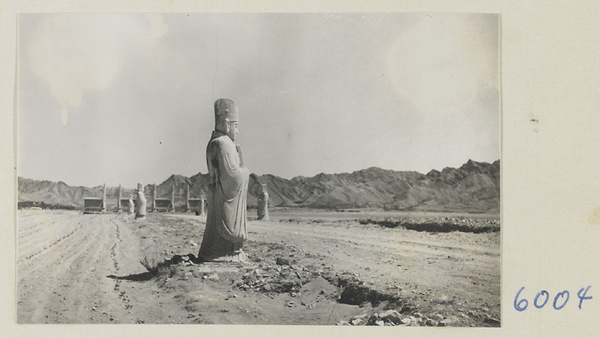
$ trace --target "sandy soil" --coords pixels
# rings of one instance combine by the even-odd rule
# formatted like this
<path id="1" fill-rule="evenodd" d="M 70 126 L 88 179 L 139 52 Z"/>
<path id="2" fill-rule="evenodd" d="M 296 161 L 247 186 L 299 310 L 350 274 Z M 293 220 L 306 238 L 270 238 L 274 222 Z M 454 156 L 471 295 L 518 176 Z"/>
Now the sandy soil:
<path id="1" fill-rule="evenodd" d="M 19 323 L 158 323 L 360 325 L 500 326 L 500 233 L 426 232 L 358 223 L 358 215 L 315 217 L 271 214 L 272 221 L 249 221 L 249 241 L 244 245 L 251 261 L 241 264 L 194 264 L 193 254 L 197 254 L 205 225 L 205 218 L 188 214 L 151 213 L 144 219 L 135 220 L 127 214 L 108 214 L 86 215 L 72 211 L 18 210 L 17 312 Z M 157 274 L 151 273 L 139 262 L 144 259 L 162 266 Z"/>

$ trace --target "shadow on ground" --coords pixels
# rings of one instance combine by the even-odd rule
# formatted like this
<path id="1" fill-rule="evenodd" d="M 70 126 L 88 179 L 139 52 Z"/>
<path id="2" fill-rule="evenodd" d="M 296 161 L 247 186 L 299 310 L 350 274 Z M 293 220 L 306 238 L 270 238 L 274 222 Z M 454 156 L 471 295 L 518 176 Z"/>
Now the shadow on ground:
<path id="1" fill-rule="evenodd" d="M 142 259 L 140 262 L 148 271 L 142 273 L 132 274 L 125 276 L 108 275 L 107 277 L 116 280 L 124 280 L 141 282 L 150 280 L 165 273 L 171 276 L 174 274 L 174 266 L 179 264 L 182 262 L 189 264 L 201 264 L 194 254 L 189 254 L 185 255 L 174 255 L 171 259 L 166 259 L 161 262 L 157 262 L 153 260 Z"/>
<path id="2" fill-rule="evenodd" d="M 109 278 L 116 280 L 124 280 L 140 282 L 147 281 L 153 278 L 155 275 L 149 272 L 142 272 L 144 273 L 133 274 L 125 276 L 122 276 L 110 275 L 106 277 Z"/>

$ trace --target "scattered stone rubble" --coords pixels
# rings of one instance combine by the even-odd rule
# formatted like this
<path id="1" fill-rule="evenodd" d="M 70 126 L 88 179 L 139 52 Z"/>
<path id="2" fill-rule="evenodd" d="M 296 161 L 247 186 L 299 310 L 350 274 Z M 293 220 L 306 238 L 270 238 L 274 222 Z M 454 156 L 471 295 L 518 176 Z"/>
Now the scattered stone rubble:
<path id="1" fill-rule="evenodd" d="M 455 316 L 451 317 L 445 317 L 439 314 L 434 314 L 427 316 L 425 316 L 417 312 L 410 314 L 402 314 L 395 310 L 388 310 L 382 312 L 370 314 L 364 314 L 352 317 L 347 321 L 342 321 L 336 324 L 342 326 L 437 326 L 441 327 L 459 323 L 459 319 Z"/>
<path id="2" fill-rule="evenodd" d="M 363 307 L 368 302 L 374 307 L 365 307 L 366 313 L 352 317 L 345 321 L 340 321 L 336 325 L 355 326 L 459 326 L 472 325 L 473 320 L 481 320 L 489 326 L 500 326 L 500 320 L 485 313 L 480 314 L 459 312 L 451 316 L 445 316 L 439 313 L 431 313 L 423 314 L 400 298 L 398 294 L 384 293 L 371 288 L 359 279 L 361 274 L 345 271 L 334 272 L 333 267 L 323 264 L 315 266 L 302 264 L 302 257 L 310 257 L 310 253 L 294 248 L 285 248 L 289 255 L 282 255 L 283 246 L 272 244 L 267 248 L 263 247 L 260 251 L 263 258 L 256 258 L 249 262 L 225 266 L 200 263 L 194 254 L 182 255 L 175 255 L 164 261 L 178 267 L 181 272 L 180 279 L 196 278 L 203 282 L 226 283 L 231 285 L 233 293 L 231 297 L 236 298 L 239 292 L 255 292 L 262 293 L 272 298 L 278 294 L 287 293 L 289 297 L 282 306 L 289 308 L 301 306 L 308 308 L 316 307 L 319 300 L 326 300 Z M 306 287 L 316 281 L 321 283 L 314 292 L 315 298 L 307 299 Z M 170 278 L 166 278 L 164 284 L 168 286 Z M 375 310 L 376 306 L 385 310 Z"/>
<path id="3" fill-rule="evenodd" d="M 314 278 L 319 273 L 313 273 L 311 268 L 301 265 L 290 265 L 288 259 L 278 258 L 275 266 L 266 262 L 259 262 L 256 267 L 247 268 L 245 273 L 240 278 L 234 282 L 234 286 L 239 289 L 245 291 L 252 290 L 252 291 L 272 293 L 289 293 L 293 297 L 298 295 L 302 286 Z"/>
<path id="4" fill-rule="evenodd" d="M 374 219 L 368 218 L 359 220 L 359 224 L 377 224 L 389 228 L 402 227 L 410 230 L 436 232 L 449 232 L 456 231 L 477 233 L 492 232 L 496 232 L 500 231 L 500 224 L 499 220 L 456 217 L 432 217 L 430 218 L 394 218 Z"/>

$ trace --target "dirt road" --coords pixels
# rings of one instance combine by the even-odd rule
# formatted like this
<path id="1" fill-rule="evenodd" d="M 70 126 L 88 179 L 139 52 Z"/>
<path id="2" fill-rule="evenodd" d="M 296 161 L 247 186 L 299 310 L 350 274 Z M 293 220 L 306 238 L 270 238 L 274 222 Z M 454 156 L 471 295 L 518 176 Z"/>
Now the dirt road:
<path id="1" fill-rule="evenodd" d="M 360 224 L 354 219 L 289 220 L 284 218 L 269 222 L 253 221 L 249 223 L 249 240 L 244 247 L 251 259 L 249 263 L 231 265 L 195 264 L 185 261 L 169 266 L 166 273 L 152 275 L 139 262 L 143 259 L 161 262 L 179 255 L 197 254 L 204 229 L 204 219 L 196 216 L 176 214 L 149 214 L 146 219 L 136 220 L 125 214 L 84 215 L 70 211 L 20 210 L 18 218 L 18 323 L 161 323 L 320 324 L 352 323 L 363 326 L 369 317 L 389 309 L 397 310 L 414 325 L 487 326 L 499 326 L 500 316 L 500 233 L 434 233 Z M 337 301 L 351 285 L 366 297 L 357 303 L 343 304 Z"/>
<path id="2" fill-rule="evenodd" d="M 60 212 L 31 211 L 19 213 L 18 236 L 17 288 L 18 292 L 18 323 L 134 323 L 137 319 L 127 291 L 121 289 L 122 281 L 111 277 L 127 271 L 139 271 L 143 269 L 139 263 L 139 240 L 132 232 L 127 219 L 118 215 L 82 215 L 76 212 Z M 137 300 L 142 308 L 147 297 L 141 297 Z M 158 312 L 158 319 L 162 314 L 166 319 L 169 314 Z M 152 285 L 147 291 L 151 293 Z"/>

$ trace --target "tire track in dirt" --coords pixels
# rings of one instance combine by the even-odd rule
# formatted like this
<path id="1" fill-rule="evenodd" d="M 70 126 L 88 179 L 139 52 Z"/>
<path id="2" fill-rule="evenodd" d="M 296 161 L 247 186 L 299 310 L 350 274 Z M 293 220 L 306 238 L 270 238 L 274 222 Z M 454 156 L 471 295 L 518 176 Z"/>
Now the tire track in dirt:
<path id="1" fill-rule="evenodd" d="M 90 236 L 85 239 L 94 242 L 85 249 L 78 252 L 78 257 L 70 266 L 65 273 L 59 277 L 62 281 L 67 280 L 64 285 L 66 294 L 64 306 L 58 311 L 62 318 L 60 322 L 83 323 L 88 322 L 87 315 L 91 320 L 95 315 L 108 322 L 109 318 L 107 311 L 95 311 L 100 307 L 102 310 L 106 297 L 111 295 L 111 291 L 105 282 L 103 276 L 106 270 L 110 268 L 107 258 L 109 245 L 114 240 L 111 232 L 103 218 L 105 217 L 97 217 L 87 230 L 90 231 Z"/>
<path id="2" fill-rule="evenodd" d="M 110 250 L 110 255 L 113 262 L 115 276 L 121 273 L 121 271 L 117 254 L 121 249 L 117 247 L 122 245 L 123 241 L 121 237 L 121 233 L 119 225 L 114 218 L 110 220 L 115 227 L 116 240 Z M 114 291 L 119 292 L 118 297 L 121 301 L 123 305 L 123 310 L 128 312 L 128 314 L 131 313 L 130 309 L 134 308 L 129 298 L 127 291 L 121 288 L 122 279 L 114 278 Z"/>
<path id="3" fill-rule="evenodd" d="M 128 215 L 118 214 L 85 215 L 75 214 L 66 218 L 51 213 L 40 216 L 55 223 L 58 228 L 57 233 L 66 229 L 72 229 L 67 233 L 62 234 L 57 238 L 44 238 L 48 233 L 42 232 L 41 240 L 31 241 L 20 241 L 23 254 L 18 264 L 17 301 L 17 323 L 169 323 L 179 316 L 183 316 L 183 311 L 174 307 L 174 301 L 170 296 L 164 297 L 155 283 L 142 283 L 148 280 L 147 273 L 140 263 L 140 239 L 134 233 L 137 228 L 144 225 L 145 220 L 132 220 Z M 44 249 L 49 240 L 52 245 Z"/>
<path id="4" fill-rule="evenodd" d="M 44 314 L 50 322 L 55 322 L 56 306 L 66 300 L 63 295 L 65 288 L 69 287 L 73 267 L 77 260 L 81 259 L 84 252 L 89 251 L 89 247 L 95 244 L 94 236 L 87 231 L 92 227 L 87 227 L 76 237 L 69 237 L 67 241 L 62 241 L 45 255 L 38 256 L 38 261 L 19 264 L 18 285 L 21 291 L 19 295 L 18 318 L 19 322 L 42 322 Z M 31 318 L 25 320 L 28 311 Z"/>
<path id="5" fill-rule="evenodd" d="M 62 229 L 58 231 L 54 231 L 50 234 L 55 235 L 60 234 L 61 231 L 68 232 L 55 240 L 49 236 L 41 236 L 34 241 L 27 241 L 23 240 L 18 242 L 18 254 L 17 267 L 21 270 L 25 268 L 31 272 L 35 272 L 36 266 L 40 266 L 35 260 L 42 258 L 48 264 L 56 264 L 56 261 L 60 259 L 60 255 L 53 254 L 53 251 L 59 250 L 74 250 L 75 248 L 70 244 L 72 239 L 78 240 L 74 242 L 79 242 L 78 238 L 86 236 L 85 231 L 80 231 L 88 221 L 79 221 L 75 218 L 70 218 L 69 221 L 59 225 Z M 36 262 L 33 269 L 28 267 Z M 64 249 L 60 247 L 66 247 Z"/>
<path id="6" fill-rule="evenodd" d="M 82 229 L 83 225 L 81 222 L 78 222 L 78 227 L 73 230 L 66 235 L 63 236 L 54 241 L 48 245 L 43 247 L 42 249 L 30 255 L 20 258 L 19 259 L 17 263 L 19 263 L 25 261 L 30 260 L 35 257 L 46 251 L 51 250 L 54 246 L 58 244 L 64 240 L 66 240 L 74 234 Z"/>
<path id="7" fill-rule="evenodd" d="M 70 309 L 62 310 L 68 315 L 64 322 L 89 323 L 114 323 L 131 322 L 127 312 L 128 304 L 119 305 L 124 298 L 124 292 L 120 290 L 121 281 L 112 279 L 107 276 L 118 274 L 120 270 L 120 265 L 116 256 L 123 241 L 119 225 L 116 221 L 120 218 L 115 215 L 102 215 L 92 227 L 102 229 L 101 238 L 106 239 L 94 247 L 90 252 L 82 255 L 81 259 L 74 264 L 75 270 L 81 272 L 69 286 L 67 299 L 74 300 L 69 308 L 76 308 L 77 312 Z M 85 269 L 89 268 L 89 272 Z"/>
<path id="8" fill-rule="evenodd" d="M 113 293 L 111 282 L 105 276 L 114 270 L 114 263 L 110 256 L 110 249 L 116 237 L 112 231 L 112 227 L 107 227 L 105 215 L 90 218 L 82 227 L 78 236 L 69 236 L 62 240 L 44 255 L 39 255 L 36 264 L 20 264 L 19 269 L 19 291 L 18 322 L 23 323 L 38 323 L 42 322 L 59 323 L 110 322 L 110 317 L 107 311 L 95 315 L 93 308 L 110 308 L 106 305 L 115 303 L 116 298 L 107 300 Z M 92 316 L 87 320 L 87 312 L 92 312 Z"/>
<path id="9" fill-rule="evenodd" d="M 19 238 L 29 236 L 29 231 L 39 229 L 40 226 L 47 225 L 54 225 L 59 222 L 63 222 L 69 219 L 75 218 L 78 214 L 68 213 L 70 214 L 58 214 L 52 219 L 42 219 L 41 221 L 39 216 L 34 214 L 30 214 L 23 216 L 19 212 L 19 221 L 18 228 Z M 60 215 L 60 219 L 56 219 L 59 217 Z"/>
<path id="10" fill-rule="evenodd" d="M 54 218 L 50 219 L 45 215 L 42 220 L 38 221 L 34 219 L 29 220 L 28 223 L 34 223 L 27 227 L 23 222 L 19 222 L 18 249 L 19 259 L 34 254 L 40 254 L 35 252 L 35 249 L 41 248 L 40 241 L 44 245 L 49 241 L 63 236 L 73 229 L 76 225 L 73 224 L 73 219 L 78 216 L 76 214 L 72 214 L 65 217 L 62 215 L 53 215 L 58 217 L 58 219 Z M 26 227 L 27 231 L 22 231 L 20 226 Z"/>

